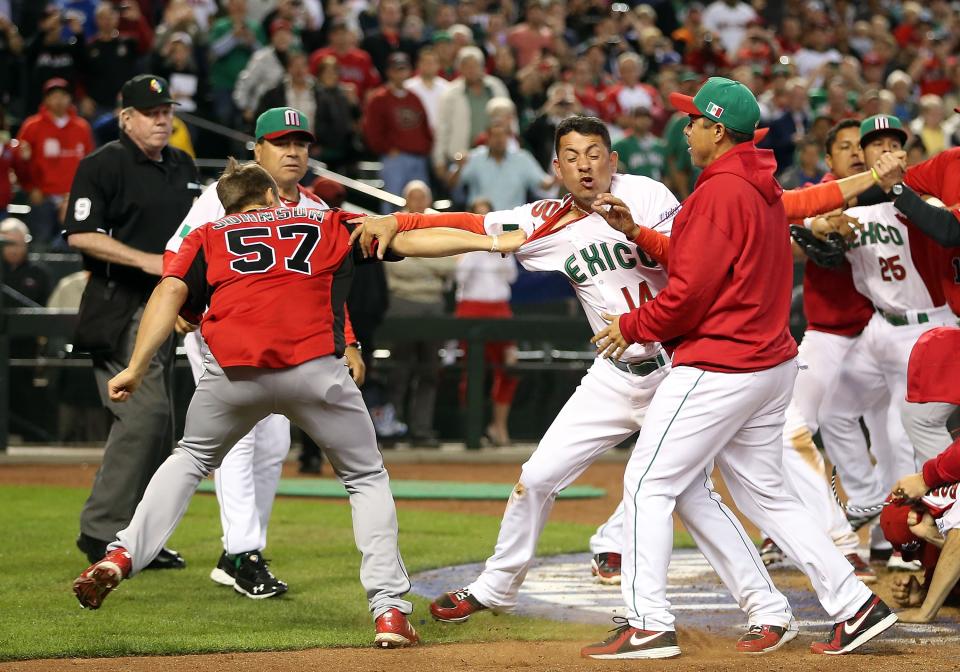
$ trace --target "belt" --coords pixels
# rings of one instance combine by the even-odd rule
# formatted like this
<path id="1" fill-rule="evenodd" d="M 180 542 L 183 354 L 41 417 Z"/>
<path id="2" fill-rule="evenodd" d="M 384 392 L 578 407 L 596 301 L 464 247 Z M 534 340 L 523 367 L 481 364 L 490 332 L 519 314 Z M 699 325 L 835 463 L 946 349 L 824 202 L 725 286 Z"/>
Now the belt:
<path id="1" fill-rule="evenodd" d="M 942 307 L 928 312 L 924 312 L 910 311 L 905 314 L 899 314 L 887 312 L 881 309 L 877 308 L 877 312 L 889 323 L 894 326 L 904 326 L 912 324 L 918 325 L 930 322 L 932 317 L 936 317 L 938 313 L 942 312 Z"/>
<path id="2" fill-rule="evenodd" d="M 667 360 L 661 351 L 656 356 L 648 359 L 635 362 L 623 362 L 619 360 L 609 359 L 607 360 L 618 369 L 627 373 L 639 376 L 646 376 L 666 365 Z"/>

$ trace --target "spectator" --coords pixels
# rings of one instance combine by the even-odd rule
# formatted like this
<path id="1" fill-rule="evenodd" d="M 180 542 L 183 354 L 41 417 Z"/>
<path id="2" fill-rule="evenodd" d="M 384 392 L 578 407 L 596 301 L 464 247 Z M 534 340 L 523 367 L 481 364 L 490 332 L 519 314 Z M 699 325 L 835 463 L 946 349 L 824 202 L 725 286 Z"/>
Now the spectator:
<path id="1" fill-rule="evenodd" d="M 914 85 L 913 80 L 909 75 L 901 70 L 896 70 L 887 77 L 886 88 L 893 94 L 894 100 L 892 113 L 903 121 L 908 123 L 916 116 L 918 109 L 914 96 L 913 89 Z"/>
<path id="2" fill-rule="evenodd" d="M 811 75 L 827 63 L 840 63 L 842 59 L 840 52 L 830 46 L 831 35 L 828 26 L 818 23 L 809 27 L 807 34 L 806 45 L 795 53 L 793 57 L 799 76 L 806 77 Z"/>
<path id="3" fill-rule="evenodd" d="M 318 99 L 317 103 L 316 128 L 329 130 L 316 146 L 319 159 L 324 162 L 333 170 L 342 172 L 354 162 L 358 142 L 356 129 L 357 123 L 361 115 L 361 108 L 354 88 L 340 82 L 338 62 L 331 56 L 322 61 L 319 68 L 317 87 Z"/>
<path id="4" fill-rule="evenodd" d="M 806 81 L 800 78 L 795 78 L 787 82 L 786 89 L 786 109 L 770 123 L 770 129 L 764 146 L 772 149 L 777 160 L 778 168 L 781 172 L 791 165 L 795 154 L 796 142 L 807 134 L 811 124 L 811 117 L 808 105 L 808 94 Z"/>
<path id="5" fill-rule="evenodd" d="M 707 6 L 703 14 L 703 26 L 708 30 L 718 36 L 725 51 L 729 54 L 735 54 L 741 46 L 749 25 L 759 18 L 756 12 L 750 4 L 737 0 L 716 0 Z"/>
<path id="6" fill-rule="evenodd" d="M 277 19 L 270 25 L 270 43 L 255 52 L 244 69 L 238 77 L 232 98 L 247 125 L 253 122 L 260 97 L 267 91 L 279 84 L 285 73 L 285 64 L 291 50 L 295 50 L 295 40 L 292 24 L 282 19 Z"/>
<path id="7" fill-rule="evenodd" d="M 556 128 L 563 119 L 574 114 L 590 114 L 580 104 L 572 84 L 561 82 L 552 84 L 548 92 L 547 100 L 527 129 L 524 134 L 524 138 L 531 152 L 541 167 L 547 170 L 551 169 L 555 153 L 554 145 Z"/>
<path id="8" fill-rule="evenodd" d="M 507 43 L 516 55 L 518 67 L 523 68 L 542 55 L 551 50 L 554 35 L 546 21 L 546 8 L 550 7 L 553 3 L 548 0 L 530 0 L 526 5 L 525 22 L 518 24 L 507 31 Z"/>
<path id="9" fill-rule="evenodd" d="M 320 0 L 277 0 L 274 9 L 263 16 L 262 23 L 263 28 L 267 29 L 277 19 L 288 21 L 292 26 L 297 37 L 302 43 L 304 48 L 308 53 L 319 47 L 322 38 L 320 30 L 324 22 L 324 10 Z"/>
<path id="10" fill-rule="evenodd" d="M 31 206 L 30 227 L 38 247 L 60 246 L 58 210 L 69 191 L 79 163 L 94 147 L 92 132 L 88 123 L 78 115 L 73 107 L 68 81 L 56 78 L 47 81 L 43 87 L 43 103 L 38 113 L 27 118 L 21 128 L 18 138 L 21 144 L 29 148 L 29 179 L 22 186 L 30 195 Z"/>
<path id="11" fill-rule="evenodd" d="M 238 108 L 233 101 L 233 94 L 238 78 L 247 65 L 254 51 L 265 41 L 264 35 L 257 22 L 247 18 L 247 0 L 229 0 L 225 3 L 227 14 L 214 22 L 209 33 L 210 53 L 209 77 L 214 113 L 221 123 L 233 126 Z"/>
<path id="12" fill-rule="evenodd" d="M 13 298 L 6 298 L 6 304 L 18 307 L 35 308 L 44 306 L 50 293 L 50 278 L 43 268 L 30 262 L 27 255 L 30 236 L 26 225 L 18 219 L 9 218 L 0 222 L 0 238 L 6 243 L 0 246 L 0 259 L 3 265 L 3 283 Z M 15 366 L 10 368 L 9 379 L 2 382 L 10 388 L 10 415 L 14 429 L 27 440 L 51 439 L 30 420 L 36 415 L 34 410 L 44 404 L 34 383 L 34 366 Z M 12 337 L 9 342 L 9 358 L 35 358 L 38 354 L 38 339 L 34 336 Z"/>
<path id="13" fill-rule="evenodd" d="M 670 37 L 681 53 L 686 53 L 695 41 L 696 35 L 704 30 L 703 25 L 703 12 L 704 8 L 702 4 L 698 2 L 692 2 L 687 7 L 681 26 L 676 29 L 671 33 Z"/>
<path id="14" fill-rule="evenodd" d="M 187 32 L 178 32 L 171 35 L 166 43 L 163 56 L 154 69 L 155 72 L 169 81 L 171 95 L 176 101 L 181 111 L 192 113 L 205 109 L 207 102 L 205 98 L 207 89 L 205 78 L 195 62 L 194 56 L 193 41 Z"/>
<path id="15" fill-rule="evenodd" d="M 678 111 L 673 114 L 668 122 L 664 132 L 664 137 L 666 144 L 666 183 L 680 201 L 686 198 L 691 192 L 700 170 L 693 165 L 689 150 L 689 146 L 686 140 L 685 129 L 689 121 L 688 115 Z M 688 71 L 679 77 L 679 92 L 685 95 L 694 95 L 699 88 L 701 79 L 695 73 Z"/>
<path id="16" fill-rule="evenodd" d="M 471 252 L 460 256 L 457 261 L 456 274 L 456 302 L 455 316 L 459 318 L 490 318 L 508 319 L 513 316 L 510 306 L 511 284 L 516 281 L 518 274 L 516 263 L 512 256 L 485 252 Z M 492 417 L 485 433 L 488 440 L 496 447 L 510 445 L 508 418 L 519 380 L 505 368 L 516 364 L 516 343 L 508 341 L 489 341 L 484 346 L 484 363 L 492 370 L 493 378 L 490 393 L 492 405 Z M 489 200 L 479 199 L 472 204 L 471 212 L 484 216 L 494 209 Z M 461 406 L 466 402 L 466 374 L 463 375 L 460 386 Z M 466 358 L 467 346 L 465 341 L 461 346 Z"/>
<path id="17" fill-rule="evenodd" d="M 390 361 L 394 367 L 388 382 L 388 394 L 393 407 L 408 427 L 410 444 L 420 447 L 438 447 L 440 443 L 434 428 L 434 414 L 440 367 L 439 352 L 441 342 L 404 340 L 394 343 L 390 349 Z M 456 261 L 452 258 L 421 259 L 408 258 L 400 262 L 384 265 L 390 294 L 388 316 L 427 318 L 444 314 L 444 292 L 456 269 Z M 424 212 L 433 200 L 429 185 L 420 181 L 414 181 L 404 186 L 403 195 L 407 201 L 403 212 Z"/>
<path id="18" fill-rule="evenodd" d="M 639 105 L 622 117 L 625 129 L 629 131 L 629 135 L 614 143 L 613 148 L 619 156 L 619 172 L 648 177 L 657 181 L 663 181 L 666 159 L 666 143 L 661 139 L 651 134 L 653 120 L 649 109 Z"/>
<path id="19" fill-rule="evenodd" d="M 24 48 L 24 42 L 16 25 L 5 16 L 0 15 L 0 105 L 8 106 L 13 99 L 19 98 L 23 81 L 23 63 L 22 56 Z"/>
<path id="20" fill-rule="evenodd" d="M 389 57 L 387 72 L 387 83 L 373 92 L 369 98 L 363 120 L 365 141 L 369 149 L 381 157 L 382 165 L 381 176 L 386 191 L 397 195 L 408 182 L 416 180 L 427 182 L 429 178 L 429 157 L 433 138 L 423 104 L 416 95 L 406 90 L 403 84 L 410 74 L 410 61 L 404 52 L 396 52 Z M 384 202 L 381 209 L 385 214 L 396 210 L 391 204 Z"/>
<path id="21" fill-rule="evenodd" d="M 456 64 L 457 48 L 448 32 L 444 31 L 435 31 L 432 37 L 433 47 L 439 63 L 439 73 L 441 77 L 448 81 L 452 81 L 456 78 L 457 74 Z"/>
<path id="22" fill-rule="evenodd" d="M 356 96 L 362 104 L 369 92 L 381 84 L 380 72 L 374 67 L 370 54 L 354 45 L 352 32 L 342 20 L 334 19 L 329 28 L 329 46 L 314 51 L 310 57 L 310 68 L 314 76 L 319 76 L 320 64 L 328 57 L 334 57 L 339 67 L 339 75 L 342 82 L 355 88 Z"/>
<path id="23" fill-rule="evenodd" d="M 173 34 L 180 32 L 187 33 L 196 44 L 202 43 L 206 35 L 206 30 L 200 26 L 189 0 L 170 0 L 163 13 L 162 21 L 157 27 L 153 42 L 153 48 L 159 53 L 165 53 L 168 41 Z"/>
<path id="24" fill-rule="evenodd" d="M 521 145 L 518 135 L 519 125 L 516 106 L 510 98 L 495 98 L 489 100 L 484 108 L 489 122 L 488 130 L 476 137 L 474 146 L 479 147 L 487 144 L 489 127 L 500 125 L 508 129 L 509 137 L 506 151 L 511 152 L 519 150 Z"/>
<path id="25" fill-rule="evenodd" d="M 466 154 L 475 139 L 489 124 L 485 109 L 487 102 L 493 97 L 510 97 L 507 89 L 497 78 L 483 74 L 484 56 L 479 49 L 471 46 L 463 48 L 457 56 L 457 68 L 460 74 L 441 98 L 437 134 L 433 146 L 433 163 L 436 174 L 442 178 L 448 177 L 448 166 L 457 154 Z"/>
<path id="26" fill-rule="evenodd" d="M 115 6 L 109 2 L 100 2 L 95 12 L 96 32 L 86 49 L 86 57 L 83 63 L 83 67 L 86 92 L 88 97 L 81 102 L 81 108 L 87 118 L 92 119 L 111 111 L 116 107 L 116 95 L 123 83 L 139 71 L 139 46 L 133 37 L 121 34 L 118 29 L 120 18 Z"/>
<path id="27" fill-rule="evenodd" d="M 82 301 L 73 343 L 77 350 L 91 352 L 99 393 L 114 418 L 92 490 L 81 514 L 78 546 L 93 563 L 104 555 L 107 542 L 127 525 L 151 475 L 170 452 L 172 444 L 172 399 L 168 385 L 174 354 L 174 338 L 170 338 L 153 359 L 139 392 L 141 402 L 118 404 L 109 401 L 106 381 L 125 367 L 130 358 L 144 306 L 162 270 L 162 255 L 173 222 L 182 221 L 199 191 L 197 170 L 189 156 L 166 146 L 172 130 L 173 109 L 167 81 L 146 73 L 130 80 L 122 86 L 121 139 L 104 146 L 80 162 L 71 192 L 64 233 L 69 244 L 83 254 L 85 268 L 92 273 Z M 152 566 L 156 568 L 175 568 L 185 566 L 181 556 L 164 548 Z"/>
<path id="28" fill-rule="evenodd" d="M 41 84 L 55 78 L 63 79 L 69 82 L 77 81 L 81 66 L 85 58 L 85 44 L 82 25 L 76 17 L 67 22 L 69 37 L 65 37 L 61 11 L 54 5 L 48 5 L 45 10 L 38 26 L 38 32 L 28 42 L 25 49 L 25 59 L 28 71 L 25 93 L 25 110 L 36 110 L 42 96 Z"/>
<path id="29" fill-rule="evenodd" d="M 342 129 L 329 129 L 317 124 L 318 100 L 318 88 L 315 79 L 310 75 L 307 55 L 301 52 L 293 52 L 287 57 L 286 74 L 281 82 L 275 87 L 266 92 L 260 99 L 256 113 L 257 118 L 268 109 L 290 107 L 300 111 L 309 122 L 310 127 L 317 130 L 321 135 L 330 134 Z"/>
<path id="30" fill-rule="evenodd" d="M 807 135 L 796 144 L 797 162 L 782 172 L 778 180 L 785 189 L 796 189 L 811 184 L 818 184 L 825 174 L 820 162 L 821 144 L 817 139 Z"/>
<path id="31" fill-rule="evenodd" d="M 386 77 L 389 57 L 396 52 L 403 52 L 411 62 L 416 55 L 418 45 L 401 34 L 401 26 L 403 17 L 401 3 L 397 0 L 380 0 L 378 10 L 378 29 L 363 40 L 361 46 L 370 56 L 374 65 L 382 76 Z"/>
<path id="32" fill-rule="evenodd" d="M 440 99 L 443 93 L 449 89 L 450 83 L 439 76 L 440 65 L 433 47 L 425 46 L 419 52 L 417 64 L 417 74 L 404 82 L 404 87 L 418 96 L 424 106 L 432 133 L 436 136 Z"/>
<path id="33" fill-rule="evenodd" d="M 940 96 L 933 94 L 927 94 L 920 97 L 919 102 L 919 117 L 913 120 L 909 125 L 911 133 L 921 138 L 926 151 L 931 155 L 935 155 L 949 147 L 949 139 L 952 131 L 956 129 L 956 123 L 944 123 L 945 113 L 943 101 Z"/>
<path id="34" fill-rule="evenodd" d="M 909 139 L 904 148 L 907 154 L 906 161 L 908 167 L 921 163 L 929 158 L 929 155 L 920 136 L 914 135 Z"/>
<path id="35" fill-rule="evenodd" d="M 663 115 L 663 103 L 656 89 L 648 84 L 643 83 L 641 79 L 644 73 L 645 63 L 642 57 L 634 53 L 630 52 L 621 55 L 617 60 L 621 82 L 607 90 L 607 95 L 611 101 L 611 109 L 616 123 L 621 129 L 631 124 L 628 116 L 636 107 L 645 107 L 652 116 L 659 117 Z"/>
<path id="36" fill-rule="evenodd" d="M 466 188 L 468 201 L 489 200 L 496 211 L 512 209 L 528 202 L 527 193 L 550 189 L 556 180 L 544 172 L 533 156 L 523 148 L 508 152 L 508 144 L 511 138 L 510 128 L 502 123 L 488 128 L 488 141 L 486 146 L 473 149 L 469 154 L 458 161 L 450 176 L 450 187 L 456 186 L 458 182 Z"/>
<path id="37" fill-rule="evenodd" d="M 20 185 L 29 180 L 29 168 L 30 148 L 22 146 L 18 140 L 11 140 L 7 127 L 5 111 L 0 105 L 0 217 L 5 217 L 14 193 L 14 184 L 11 178 L 15 177 Z"/>

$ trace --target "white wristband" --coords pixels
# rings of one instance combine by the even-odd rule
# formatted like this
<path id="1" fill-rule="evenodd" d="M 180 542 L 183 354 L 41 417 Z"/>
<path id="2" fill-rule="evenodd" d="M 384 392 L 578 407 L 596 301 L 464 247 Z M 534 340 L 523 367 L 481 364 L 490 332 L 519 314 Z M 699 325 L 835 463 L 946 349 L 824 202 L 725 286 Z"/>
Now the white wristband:
<path id="1" fill-rule="evenodd" d="M 493 241 L 490 250 L 491 253 L 499 251 L 499 236 L 495 233 L 492 237 Z"/>
<path id="2" fill-rule="evenodd" d="M 812 229 L 812 225 L 815 218 L 811 217 L 810 217 L 803 219 L 803 224 L 806 229 L 810 230 Z"/>

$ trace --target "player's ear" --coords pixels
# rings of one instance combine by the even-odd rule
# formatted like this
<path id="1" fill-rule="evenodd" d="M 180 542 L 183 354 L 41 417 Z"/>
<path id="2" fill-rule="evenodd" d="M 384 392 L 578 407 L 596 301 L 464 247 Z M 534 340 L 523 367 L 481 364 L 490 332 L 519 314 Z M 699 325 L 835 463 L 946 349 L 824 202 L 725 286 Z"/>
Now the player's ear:
<path id="1" fill-rule="evenodd" d="M 619 165 L 619 156 L 617 151 L 614 150 L 610 152 L 610 165 L 611 173 L 616 173 L 618 169 Z"/>
<path id="2" fill-rule="evenodd" d="M 270 187 L 265 191 L 264 201 L 270 208 L 279 206 L 279 199 L 274 187 Z"/>
<path id="3" fill-rule="evenodd" d="M 559 160 L 555 157 L 552 162 L 555 175 L 558 181 L 562 182 L 562 178 L 559 167 Z"/>

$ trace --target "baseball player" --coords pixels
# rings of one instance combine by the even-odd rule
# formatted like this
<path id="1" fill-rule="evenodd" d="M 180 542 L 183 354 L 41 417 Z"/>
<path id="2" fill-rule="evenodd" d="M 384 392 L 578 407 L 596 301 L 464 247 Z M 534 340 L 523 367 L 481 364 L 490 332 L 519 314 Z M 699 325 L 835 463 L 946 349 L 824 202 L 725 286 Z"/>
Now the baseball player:
<path id="1" fill-rule="evenodd" d="M 73 590 L 82 606 L 96 609 L 118 583 L 145 568 L 175 529 L 201 479 L 218 466 L 229 449 L 258 422 L 275 411 L 287 415 L 327 450 L 332 465 L 350 495 L 356 543 L 363 557 L 359 574 L 376 624 L 375 644 L 385 647 L 415 645 L 420 639 L 406 618 L 413 606 L 402 598 L 411 585 L 398 551 L 396 511 L 372 424 L 357 387 L 342 364 L 344 303 L 354 263 L 345 212 L 279 207 L 278 189 L 272 177 L 256 163 L 242 166 L 231 160 L 216 189 L 227 216 L 190 232 L 151 297 L 142 320 L 129 366 L 109 382 L 111 398 L 120 403 L 135 393 L 151 355 L 173 329 L 178 312 L 194 324 L 205 309 L 201 329 L 209 348 L 204 354 L 204 369 L 188 411 L 183 440 L 154 476 L 128 527 L 120 532 L 103 559 L 87 568 L 74 582 Z M 451 252 L 490 249 L 491 238 L 455 232 L 473 242 Z"/>
<path id="2" fill-rule="evenodd" d="M 452 226 L 496 234 L 508 225 L 517 225 L 530 236 L 514 256 L 530 271 L 561 271 L 569 278 L 594 331 L 603 328 L 603 313 L 628 310 L 652 300 L 664 285 L 667 273 L 659 263 L 637 249 L 635 241 L 609 225 L 604 217 L 614 216 L 594 200 L 608 191 L 623 201 L 626 215 L 661 233 L 668 234 L 679 205 L 667 187 L 648 178 L 615 174 L 617 155 L 611 151 L 607 127 L 597 118 L 574 116 L 561 121 L 556 130 L 554 171 L 570 193 L 565 198 L 538 201 L 515 209 L 486 214 L 396 215 L 359 231 L 364 251 L 371 236 L 380 238 L 381 246 L 389 242 L 393 231 L 429 226 Z M 482 609 L 510 610 L 514 605 L 557 493 L 575 480 L 599 456 L 639 430 L 655 391 L 671 370 L 669 358 L 657 342 L 632 346 L 616 359 L 596 359 L 527 462 L 506 507 L 495 548 L 480 576 L 467 587 L 443 594 L 429 607 L 435 620 L 460 623 Z M 739 521 L 719 499 L 706 469 L 676 499 L 676 509 L 693 538 L 748 617 L 750 627 L 737 644 L 738 651 L 760 653 L 777 648 L 796 636 L 791 610 L 783 595 L 777 591 Z"/>
<path id="3" fill-rule="evenodd" d="M 899 418 L 906 403 L 907 367 L 910 351 L 922 333 L 936 326 L 956 324 L 956 318 L 945 298 L 941 269 L 947 266 L 947 250 L 922 233 L 898 211 L 894 201 L 848 209 L 846 214 L 859 220 L 864 228 L 857 233 L 847 253 L 857 291 L 871 301 L 876 309 L 854 348 L 846 358 L 837 381 L 832 403 L 821 408 L 821 432 L 826 450 L 847 485 L 868 497 L 866 504 L 879 504 L 899 475 L 916 471 L 922 461 L 934 456 L 916 452 L 924 446 L 913 446 L 904 430 L 904 424 L 910 424 L 910 415 Z M 898 118 L 887 115 L 878 115 L 862 121 L 860 132 L 866 166 L 871 167 L 883 153 L 899 151 L 907 136 Z M 864 410 L 882 401 L 888 392 L 894 403 L 888 424 L 889 450 L 872 449 L 878 468 L 872 469 L 858 421 Z M 893 185 L 892 192 L 898 199 L 908 187 Z"/>
<path id="4" fill-rule="evenodd" d="M 782 468 L 784 415 L 795 383 L 797 348 L 787 328 L 791 293 L 791 251 L 783 230 L 787 223 L 771 151 L 755 149 L 752 140 L 760 115 L 755 96 L 741 83 L 713 76 L 694 97 L 671 94 L 673 106 L 691 116 L 685 131 L 694 164 L 705 168 L 694 191 L 676 217 L 670 256 L 668 283 L 656 298 L 625 315 L 604 317 L 611 323 L 593 338 L 604 357 L 615 357 L 636 343 L 669 342 L 674 348 L 674 365 L 656 393 L 625 471 L 624 501 L 627 530 L 621 585 L 627 608 L 627 622 L 606 640 L 583 648 L 582 656 L 602 658 L 649 658 L 679 655 L 673 617 L 666 596 L 667 569 L 672 551 L 672 511 L 679 495 L 701 479 L 715 460 L 740 510 L 760 525 L 805 570 L 824 608 L 836 622 L 829 639 L 812 645 L 813 653 L 838 654 L 850 652 L 892 626 L 897 616 L 861 582 L 819 524 L 783 484 Z M 703 263 L 702 250 L 711 250 L 710 263 Z"/>
<path id="5" fill-rule="evenodd" d="M 266 545 L 267 529 L 284 462 L 290 447 L 290 422 L 282 414 L 272 414 L 262 420 L 229 451 L 214 475 L 223 532 L 223 551 L 210 576 L 215 583 L 233 587 L 240 594 L 257 599 L 267 598 L 287 592 L 287 584 L 274 576 L 265 563 L 251 562 L 250 557 L 260 559 Z M 261 114 L 256 122 L 254 158 L 277 181 L 281 206 L 324 210 L 329 208 L 325 203 L 302 188 L 298 183 L 306 173 L 309 144 L 315 141 L 306 115 L 294 108 L 272 108 Z M 176 255 L 183 241 L 193 230 L 225 215 L 214 183 L 203 192 L 167 244 L 165 257 L 168 262 Z M 203 371 L 203 359 L 207 349 L 200 332 L 195 330 L 185 336 L 185 348 L 196 383 Z M 355 380 L 363 374 L 364 367 L 348 319 L 345 314 L 345 359 Z"/>

